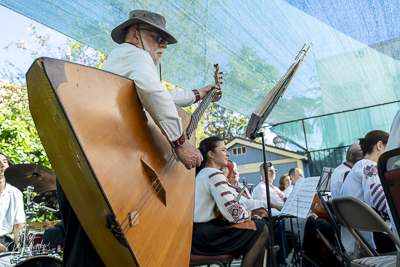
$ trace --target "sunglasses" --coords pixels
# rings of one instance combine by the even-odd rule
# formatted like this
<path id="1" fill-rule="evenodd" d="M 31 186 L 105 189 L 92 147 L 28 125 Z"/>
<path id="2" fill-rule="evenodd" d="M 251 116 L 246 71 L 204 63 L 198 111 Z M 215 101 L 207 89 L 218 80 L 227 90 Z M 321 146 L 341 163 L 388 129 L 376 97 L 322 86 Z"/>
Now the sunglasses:
<path id="1" fill-rule="evenodd" d="M 161 44 L 164 40 L 168 46 L 168 44 L 170 42 L 167 41 L 166 36 L 162 33 L 160 32 L 147 29 L 143 29 L 141 28 L 138 30 L 142 30 L 157 34 L 156 40 L 158 44 Z"/>

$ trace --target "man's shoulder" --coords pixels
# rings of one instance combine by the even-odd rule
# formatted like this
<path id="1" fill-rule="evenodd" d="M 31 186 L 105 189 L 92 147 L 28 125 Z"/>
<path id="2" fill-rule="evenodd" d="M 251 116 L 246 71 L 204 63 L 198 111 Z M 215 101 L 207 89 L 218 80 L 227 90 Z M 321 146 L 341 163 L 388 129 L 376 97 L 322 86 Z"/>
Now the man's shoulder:
<path id="1" fill-rule="evenodd" d="M 340 177 L 341 176 L 346 172 L 352 169 L 346 165 L 344 163 L 335 168 L 333 172 L 332 173 L 332 178 L 336 177 L 336 176 Z"/>
<path id="2" fill-rule="evenodd" d="M 254 187 L 253 191 L 253 195 L 255 191 L 256 192 L 260 190 L 261 190 L 261 188 L 266 184 L 261 182 L 263 181 L 261 181 Z"/>
<path id="3" fill-rule="evenodd" d="M 107 67 L 108 63 L 106 62 L 110 62 L 116 59 L 126 59 L 130 54 L 135 57 L 135 60 L 146 60 L 150 59 L 151 60 L 150 54 L 144 50 L 136 47 L 136 46 L 127 43 L 123 43 L 114 48 L 109 54 L 107 60 L 104 64 L 102 68 Z"/>
<path id="4" fill-rule="evenodd" d="M 110 53 L 111 54 L 115 52 L 126 51 L 142 51 L 144 50 L 140 49 L 133 45 L 127 43 L 124 43 L 120 44 L 113 48 Z"/>

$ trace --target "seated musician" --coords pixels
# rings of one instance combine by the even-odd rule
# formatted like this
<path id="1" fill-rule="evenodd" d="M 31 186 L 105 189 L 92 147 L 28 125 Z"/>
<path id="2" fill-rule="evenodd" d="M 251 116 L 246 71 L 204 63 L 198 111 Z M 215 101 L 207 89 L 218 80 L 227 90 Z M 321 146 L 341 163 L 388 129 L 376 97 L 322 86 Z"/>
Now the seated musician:
<path id="1" fill-rule="evenodd" d="M 334 170 L 331 176 L 330 188 L 331 192 L 331 198 L 333 199 L 340 196 L 341 189 L 346 178 L 351 169 L 354 165 L 356 163 L 364 157 L 362 150 L 358 142 L 351 144 L 346 153 L 346 161 L 334 169 Z"/>
<path id="2" fill-rule="evenodd" d="M 18 244 L 19 233 L 23 231 L 25 220 L 23 197 L 22 192 L 18 189 L 10 184 L 6 183 L 6 179 L 4 174 L 6 169 L 13 164 L 4 154 L 0 153 L 0 168 L 1 166 L 0 175 L 0 252 L 12 251 Z M 12 238 L 12 234 L 14 234 L 14 238 Z"/>
<path id="3" fill-rule="evenodd" d="M 228 164 L 221 169 L 227 178 L 228 183 L 230 190 L 236 198 L 243 189 L 242 197 L 239 200 L 240 204 L 244 206 L 248 210 L 252 211 L 253 219 L 259 219 L 263 218 L 268 217 L 267 210 L 267 204 L 261 201 L 253 199 L 252 195 L 250 193 L 247 188 L 242 185 L 244 184 L 239 183 L 239 174 L 236 163 L 232 162 L 233 161 L 228 160 Z"/>
<path id="4" fill-rule="evenodd" d="M 291 180 L 290 177 L 288 173 L 287 173 L 285 174 L 284 174 L 280 177 L 279 182 L 279 188 L 283 193 L 287 187 L 288 188 L 291 184 Z"/>
<path id="5" fill-rule="evenodd" d="M 268 224 L 268 219 L 267 202 L 254 199 L 247 189 L 243 185 L 239 183 L 239 173 L 237 167 L 235 163 L 228 160 L 228 164 L 221 169 L 224 173 L 227 178 L 228 184 L 231 191 L 236 198 L 241 191 L 244 187 L 244 191 L 239 201 L 246 209 L 252 211 L 252 220 L 260 220 L 267 224 Z M 284 244 L 282 238 L 282 234 L 283 234 L 281 226 L 279 222 L 276 222 L 277 217 L 275 215 L 272 219 L 273 223 L 274 239 L 275 244 L 282 248 Z M 289 252 L 293 247 L 292 243 L 293 236 L 291 233 L 286 231 L 285 234 L 287 242 L 286 249 Z M 280 249 L 277 254 L 277 259 L 279 264 L 283 264 L 285 260 L 284 258 L 283 249 Z M 266 247 L 269 248 L 270 244 L 266 244 Z"/>
<path id="6" fill-rule="evenodd" d="M 240 203 L 236 201 L 234 196 L 229 189 L 225 175 L 219 170 L 226 165 L 229 154 L 222 139 L 218 137 L 210 137 L 201 141 L 199 148 L 204 160 L 197 172 L 195 190 L 194 224 L 193 229 L 192 254 L 207 255 L 232 254 L 236 257 L 243 255 L 242 266 L 263 266 L 263 263 L 265 251 L 264 247 L 268 237 L 268 229 L 264 223 L 260 221 L 251 221 L 251 212 L 247 210 Z M 213 211 L 216 204 L 223 217 L 232 225 L 226 226 L 216 219 Z"/>
<path id="7" fill-rule="evenodd" d="M 291 168 L 289 171 L 289 175 L 291 182 L 290 186 L 284 190 L 284 197 L 287 198 L 288 198 L 293 190 L 294 187 L 297 182 L 300 178 L 304 178 L 304 174 L 302 170 L 299 168 Z"/>
<path id="8" fill-rule="evenodd" d="M 182 121 L 177 112 L 175 105 L 182 106 L 188 106 L 199 100 L 204 99 L 211 89 L 219 88 L 215 85 L 209 85 L 199 90 L 187 91 L 175 91 L 170 93 L 162 84 L 156 68 L 160 63 L 168 44 L 174 44 L 178 42 L 166 28 L 166 22 L 164 16 L 145 10 L 132 10 L 129 15 L 129 19 L 112 30 L 111 37 L 119 45 L 111 51 L 102 69 L 134 80 L 137 93 L 142 104 L 169 141 L 178 159 L 188 170 L 200 165 L 202 159 L 201 152 L 187 141 L 182 129 Z M 102 261 L 85 233 L 59 184 L 57 184 L 59 204 L 66 231 L 63 262 L 63 266 L 103 266 Z M 218 101 L 222 95 L 221 91 L 214 96 L 213 101 Z"/>
<path id="9" fill-rule="evenodd" d="M 273 216 L 279 215 L 281 209 L 286 200 L 282 191 L 277 187 L 272 184 L 272 183 L 276 177 L 276 173 L 277 171 L 271 163 L 267 161 L 268 182 L 269 186 L 270 200 L 272 209 L 271 211 Z M 253 195 L 254 199 L 259 200 L 266 202 L 267 201 L 266 190 L 265 174 L 264 169 L 264 162 L 260 166 L 260 170 L 261 180 L 257 186 L 253 189 Z"/>
<path id="10" fill-rule="evenodd" d="M 340 193 L 341 196 L 352 196 L 362 200 L 385 218 L 388 225 L 391 226 L 390 221 L 387 217 L 387 211 L 386 198 L 378 175 L 377 162 L 380 155 L 385 151 L 389 136 L 389 133 L 379 130 L 375 130 L 368 133 L 364 138 L 360 138 L 360 145 L 364 155 L 364 158 L 355 164 L 347 176 Z M 392 240 L 384 233 L 361 232 L 369 244 L 373 247 L 380 253 L 393 251 L 397 250 Z M 341 233 L 341 239 L 347 253 L 351 254 L 354 253 L 354 237 L 342 226 Z"/>

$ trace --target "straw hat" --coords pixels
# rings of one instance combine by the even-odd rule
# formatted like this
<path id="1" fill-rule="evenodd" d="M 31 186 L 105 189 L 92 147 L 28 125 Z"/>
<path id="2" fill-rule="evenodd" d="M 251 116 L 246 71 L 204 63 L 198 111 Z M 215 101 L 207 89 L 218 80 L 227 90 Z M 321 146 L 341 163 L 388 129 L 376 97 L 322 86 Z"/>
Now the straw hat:
<path id="1" fill-rule="evenodd" d="M 145 23 L 153 26 L 159 29 L 166 34 L 166 39 L 168 42 L 168 44 L 174 44 L 178 42 L 166 28 L 166 22 L 165 18 L 161 15 L 145 10 L 134 10 L 129 13 L 129 19 L 118 26 L 112 30 L 111 35 L 112 39 L 117 43 L 120 44 L 125 42 L 125 37 L 126 31 L 125 33 L 126 28 L 134 24 L 141 23 Z"/>

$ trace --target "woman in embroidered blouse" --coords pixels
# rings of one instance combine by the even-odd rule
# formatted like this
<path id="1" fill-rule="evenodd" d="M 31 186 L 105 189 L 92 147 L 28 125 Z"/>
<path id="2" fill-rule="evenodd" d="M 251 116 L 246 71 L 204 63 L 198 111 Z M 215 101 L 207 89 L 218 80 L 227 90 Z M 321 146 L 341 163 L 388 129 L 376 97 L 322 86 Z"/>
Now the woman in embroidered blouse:
<path id="1" fill-rule="evenodd" d="M 386 198 L 384 194 L 378 174 L 377 167 L 377 162 L 379 157 L 385 150 L 389 135 L 387 132 L 379 130 L 375 130 L 368 133 L 365 137 L 360 139 L 360 145 L 363 151 L 364 158 L 356 163 L 348 174 L 341 190 L 341 196 L 352 196 L 361 200 L 380 213 L 387 213 Z M 368 242 L 374 247 L 376 247 L 378 252 L 386 252 L 391 251 L 396 248 L 391 240 L 384 233 L 382 237 L 380 234 L 366 232 L 362 232 Z M 344 228 L 342 228 L 342 242 L 347 252 L 352 254 L 354 251 L 354 239 L 348 231 Z M 394 245 L 387 247 L 388 244 Z"/>
<path id="2" fill-rule="evenodd" d="M 197 172 L 195 191 L 194 224 L 193 231 L 192 254 L 206 255 L 233 254 L 236 258 L 243 254 L 242 266 L 263 266 L 264 255 L 265 251 L 265 244 L 268 237 L 268 230 L 264 223 L 256 221 L 249 224 L 240 224 L 250 221 L 251 213 L 236 201 L 234 196 L 230 190 L 225 176 L 220 169 L 227 164 L 229 154 L 222 139 L 218 137 L 210 137 L 201 141 L 199 149 L 203 157 L 203 161 Z M 228 227 L 221 224 L 216 218 L 214 214 L 214 208 L 216 204 L 224 218 L 233 225 Z"/>

